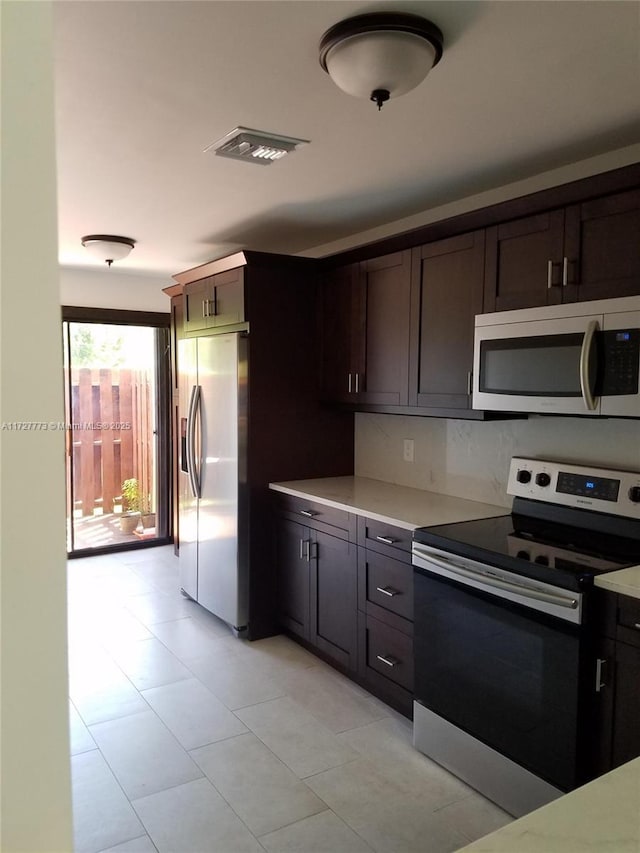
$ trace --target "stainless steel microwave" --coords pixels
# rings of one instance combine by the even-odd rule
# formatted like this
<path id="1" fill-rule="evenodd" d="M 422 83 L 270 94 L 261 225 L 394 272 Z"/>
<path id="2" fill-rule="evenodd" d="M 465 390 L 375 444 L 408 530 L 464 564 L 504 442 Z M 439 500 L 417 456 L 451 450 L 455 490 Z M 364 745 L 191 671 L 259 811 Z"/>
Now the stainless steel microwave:
<path id="1" fill-rule="evenodd" d="M 640 418 L 640 296 L 620 298 L 477 315 L 475 324 L 473 386 L 473 408 L 479 410 Z"/>

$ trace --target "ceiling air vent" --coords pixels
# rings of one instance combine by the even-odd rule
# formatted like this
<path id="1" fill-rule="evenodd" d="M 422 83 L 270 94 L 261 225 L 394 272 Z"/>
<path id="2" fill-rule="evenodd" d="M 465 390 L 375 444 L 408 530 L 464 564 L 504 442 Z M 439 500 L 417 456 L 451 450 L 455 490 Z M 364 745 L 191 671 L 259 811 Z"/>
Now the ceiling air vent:
<path id="1" fill-rule="evenodd" d="M 205 148 L 205 152 L 213 151 L 216 155 L 263 165 L 268 165 L 281 158 L 293 151 L 300 145 L 307 144 L 310 140 L 297 139 L 243 127 L 238 127 Z"/>

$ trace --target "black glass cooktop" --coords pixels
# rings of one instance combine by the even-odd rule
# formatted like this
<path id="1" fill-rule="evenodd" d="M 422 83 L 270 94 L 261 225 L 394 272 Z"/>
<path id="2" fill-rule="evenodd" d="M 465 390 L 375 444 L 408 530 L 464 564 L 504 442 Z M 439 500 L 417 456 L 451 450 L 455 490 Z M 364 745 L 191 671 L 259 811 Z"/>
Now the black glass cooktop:
<path id="1" fill-rule="evenodd" d="M 413 540 L 482 562 L 502 567 L 517 573 L 571 588 L 589 581 L 596 575 L 640 563 L 640 539 L 529 517 L 515 512 L 504 516 L 416 529 Z"/>

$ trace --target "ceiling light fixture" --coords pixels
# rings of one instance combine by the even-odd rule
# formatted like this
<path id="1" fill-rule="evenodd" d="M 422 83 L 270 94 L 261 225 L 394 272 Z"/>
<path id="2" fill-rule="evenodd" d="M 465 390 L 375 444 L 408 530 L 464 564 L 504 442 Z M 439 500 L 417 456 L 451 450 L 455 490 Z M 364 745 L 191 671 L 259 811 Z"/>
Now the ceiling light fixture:
<path id="1" fill-rule="evenodd" d="M 134 246 L 136 241 L 130 238 L 126 237 L 111 235 L 97 234 L 83 237 L 81 240 L 82 245 L 95 257 L 100 260 L 106 262 L 109 267 L 115 261 L 121 260 L 128 256 Z"/>
<path id="2" fill-rule="evenodd" d="M 443 51 L 443 36 L 438 27 L 420 16 L 404 13 L 369 13 L 345 19 L 327 30 L 320 41 L 320 64 L 340 89 L 353 96 L 367 98 L 375 102 L 380 110 L 384 103 L 415 88 L 439 61 Z"/>
<path id="3" fill-rule="evenodd" d="M 310 141 L 280 135 L 243 127 L 238 127 L 205 148 L 204 152 L 213 151 L 216 155 L 263 165 L 269 165 L 275 161 L 281 159 L 301 145 L 308 143 Z"/>

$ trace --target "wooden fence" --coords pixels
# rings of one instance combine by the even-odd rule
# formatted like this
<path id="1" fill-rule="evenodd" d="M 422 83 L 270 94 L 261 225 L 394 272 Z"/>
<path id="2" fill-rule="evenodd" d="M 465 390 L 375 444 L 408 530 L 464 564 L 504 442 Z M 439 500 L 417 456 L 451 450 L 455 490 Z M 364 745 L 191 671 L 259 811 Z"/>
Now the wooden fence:
<path id="1" fill-rule="evenodd" d="M 126 479 L 137 478 L 141 497 L 152 496 L 150 509 L 154 509 L 153 457 L 154 445 L 153 422 L 153 408 L 154 398 L 151 372 L 143 370 L 74 368 L 71 372 L 71 428 L 74 510 L 80 509 L 83 516 L 92 516 L 96 508 L 102 507 L 102 513 L 112 513 L 115 505 L 121 504 L 122 484 Z"/>

